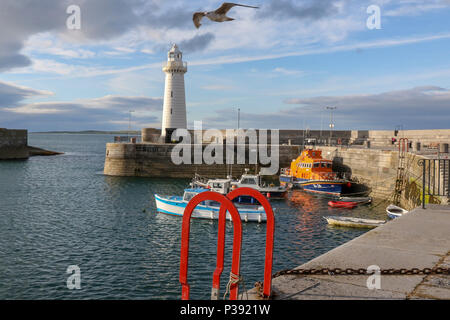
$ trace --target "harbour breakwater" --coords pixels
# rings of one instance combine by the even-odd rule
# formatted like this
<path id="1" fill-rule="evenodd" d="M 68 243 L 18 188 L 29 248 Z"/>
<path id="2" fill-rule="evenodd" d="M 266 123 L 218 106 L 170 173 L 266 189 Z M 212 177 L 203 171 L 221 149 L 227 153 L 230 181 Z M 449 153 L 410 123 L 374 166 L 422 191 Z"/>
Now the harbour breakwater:
<path id="1" fill-rule="evenodd" d="M 39 148 L 28 146 L 28 130 L 12 130 L 0 128 L 0 160 L 25 160 L 33 156 L 48 156 L 59 155 L 63 153 L 58 152 L 50 151 Z"/>
<path id="2" fill-rule="evenodd" d="M 131 176 L 146 177 L 169 178 L 193 178 L 195 173 L 212 178 L 225 178 L 229 175 L 238 176 L 244 173 L 246 168 L 254 172 L 263 167 L 267 167 L 267 164 L 263 164 L 258 157 L 258 164 L 253 164 L 249 161 L 251 150 L 259 147 L 249 144 L 242 146 L 245 150 L 245 164 L 227 164 L 227 153 L 223 151 L 223 159 L 222 164 L 213 164 L 209 165 L 201 164 L 195 164 L 193 157 L 191 164 L 186 164 L 176 165 L 172 160 L 172 152 L 176 145 L 172 144 L 148 143 L 143 144 L 123 143 L 108 143 L 106 147 L 106 153 L 104 171 L 104 175 L 117 176 Z M 286 167 L 290 165 L 292 159 L 296 158 L 301 151 L 301 146 L 291 145 L 281 145 L 276 147 L 278 147 L 279 153 L 279 163 L 280 167 Z M 203 152 L 209 146 L 203 143 L 201 147 Z M 236 156 L 238 147 L 236 144 L 232 153 Z M 190 146 L 192 150 L 191 154 L 194 155 L 194 146 Z M 267 151 L 270 153 L 270 144 Z"/>
<path id="3" fill-rule="evenodd" d="M 448 144 L 450 140 L 450 130 L 407 130 L 398 132 L 392 131 L 321 131 L 279 130 L 279 168 L 289 167 L 292 160 L 297 158 L 303 148 L 302 144 L 314 143 L 306 147 L 322 149 L 324 158 L 333 161 L 335 169 L 345 176 L 372 189 L 371 195 L 376 198 L 391 200 L 395 189 L 399 159 L 398 146 L 392 145 L 392 137 L 407 138 L 412 147 L 406 155 L 406 172 L 403 183 L 403 189 L 401 193 L 400 205 L 408 209 L 414 208 L 420 205 L 422 200 L 422 168 L 419 164 L 419 159 L 425 159 L 431 155 L 423 154 L 424 149 L 435 151 L 437 149 L 448 153 Z M 131 176 L 169 178 L 192 178 L 195 173 L 213 178 L 224 178 L 228 175 L 239 176 L 247 168 L 253 171 L 257 170 L 257 165 L 249 164 L 249 151 L 257 146 L 245 145 L 246 164 L 227 165 L 224 152 L 223 164 L 206 165 L 202 164 L 175 165 L 172 161 L 171 154 L 175 145 L 158 142 L 160 132 L 155 129 L 142 129 L 142 143 L 107 143 L 104 170 L 104 174 L 114 176 Z M 429 196 L 427 202 L 436 204 L 445 203 L 447 199 Z M 326 136 L 331 137 L 332 143 L 341 145 L 330 147 L 319 145 L 327 142 Z M 258 168 L 265 166 L 259 163 Z M 206 148 L 204 143 L 202 150 Z M 206 143 L 211 141 L 202 141 Z"/>
<path id="4" fill-rule="evenodd" d="M 0 128 L 0 160 L 19 159 L 26 159 L 29 157 L 28 148 L 28 134 L 27 130 L 9 130 Z"/>

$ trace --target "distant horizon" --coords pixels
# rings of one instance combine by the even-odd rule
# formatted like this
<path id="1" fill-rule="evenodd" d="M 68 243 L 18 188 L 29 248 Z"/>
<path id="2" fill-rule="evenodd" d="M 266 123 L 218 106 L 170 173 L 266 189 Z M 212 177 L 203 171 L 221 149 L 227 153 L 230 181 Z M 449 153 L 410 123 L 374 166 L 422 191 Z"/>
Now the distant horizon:
<path id="1" fill-rule="evenodd" d="M 82 133 L 86 132 L 110 133 L 122 133 L 126 134 L 127 132 L 132 133 L 141 133 L 142 129 L 153 129 L 161 131 L 161 128 L 142 128 L 141 130 L 129 130 L 131 131 L 123 130 L 97 130 L 93 129 L 89 130 L 81 130 L 59 131 L 53 131 L 55 130 L 47 131 L 29 131 L 29 133 Z M 317 129 L 282 129 L 266 128 L 262 129 L 256 128 L 240 128 L 243 130 L 269 130 L 292 131 L 317 131 L 330 132 L 329 128 L 325 130 Z M 345 129 L 333 130 L 333 132 L 346 131 L 395 131 L 395 128 L 391 129 L 365 129 L 359 130 Z M 402 129 L 398 131 L 426 131 L 437 130 L 435 131 L 444 130 L 450 130 L 450 126 L 449 128 L 415 129 Z M 217 129 L 220 130 L 236 130 L 236 128 L 204 128 L 203 130 Z M 5 128 L 12 130 L 28 130 L 26 129 L 21 129 Z M 192 128 L 188 128 L 188 130 L 195 130 Z"/>

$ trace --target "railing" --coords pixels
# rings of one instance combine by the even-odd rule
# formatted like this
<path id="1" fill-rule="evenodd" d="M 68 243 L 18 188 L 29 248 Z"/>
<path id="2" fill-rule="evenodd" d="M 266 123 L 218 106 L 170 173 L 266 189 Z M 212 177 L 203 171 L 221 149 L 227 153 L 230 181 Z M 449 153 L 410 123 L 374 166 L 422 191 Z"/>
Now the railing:
<path id="1" fill-rule="evenodd" d="M 443 196 L 450 197 L 450 159 L 420 159 L 418 165 L 423 167 L 422 176 L 422 208 L 425 209 L 426 207 L 426 196 Z"/>
<path id="2" fill-rule="evenodd" d="M 242 240 L 242 223 L 240 214 L 232 201 L 239 196 L 250 196 L 256 199 L 264 207 L 267 218 L 265 259 L 264 272 L 263 297 L 268 298 L 271 296 L 272 280 L 272 271 L 274 240 L 275 222 L 273 210 L 268 200 L 261 193 L 254 189 L 248 188 L 240 188 L 230 192 L 227 197 L 215 192 L 202 192 L 190 200 L 185 209 L 183 216 L 180 261 L 180 272 L 179 277 L 182 288 L 182 300 L 189 300 L 190 296 L 190 286 L 188 282 L 189 251 L 190 229 L 191 218 L 194 210 L 202 201 L 211 200 L 221 203 L 219 211 L 218 238 L 216 268 L 213 275 L 213 282 L 211 294 L 211 300 L 219 300 L 220 281 L 224 266 L 225 240 L 226 216 L 228 210 L 233 221 L 233 239 L 232 262 L 230 278 L 225 295 L 230 291 L 230 300 L 238 300 L 238 294 L 239 284 L 242 280 L 240 273 L 240 267 Z"/>
<path id="3" fill-rule="evenodd" d="M 187 70 L 188 65 L 187 62 L 179 61 L 168 61 L 163 63 L 163 69 L 166 70 L 180 70 L 186 72 Z"/>
<path id="4" fill-rule="evenodd" d="M 114 136 L 114 143 L 134 143 L 134 144 L 139 142 L 140 141 L 140 137 L 138 136 Z"/>

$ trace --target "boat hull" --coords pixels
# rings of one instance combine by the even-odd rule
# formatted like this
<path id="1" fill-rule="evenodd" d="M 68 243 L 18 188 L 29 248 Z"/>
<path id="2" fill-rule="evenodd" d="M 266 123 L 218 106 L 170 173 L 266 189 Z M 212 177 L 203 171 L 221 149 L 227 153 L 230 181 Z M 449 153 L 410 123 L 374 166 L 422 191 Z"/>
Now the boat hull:
<path id="1" fill-rule="evenodd" d="M 381 225 L 385 224 L 385 221 L 377 220 L 365 219 L 349 217 L 343 217 L 327 216 L 323 218 L 326 219 L 329 225 L 339 226 L 343 227 L 362 228 L 375 228 Z"/>
<path id="2" fill-rule="evenodd" d="M 391 205 L 387 207 L 386 212 L 389 218 L 394 219 L 402 216 L 407 213 L 408 213 L 408 211 L 404 209 L 394 205 Z"/>
<path id="3" fill-rule="evenodd" d="M 342 192 L 342 188 L 345 183 L 341 181 L 323 180 L 315 180 L 301 179 L 290 177 L 292 176 L 280 175 L 280 183 L 285 185 L 286 184 L 290 185 L 294 188 L 298 188 L 312 193 L 332 195 L 335 196 L 340 196 Z"/>
<path id="4" fill-rule="evenodd" d="M 337 208 L 347 208 L 352 209 L 359 205 L 358 204 L 357 202 L 353 202 L 335 201 L 329 201 L 328 204 L 330 207 Z"/>
<path id="5" fill-rule="evenodd" d="M 168 198 L 155 195 L 155 199 L 158 212 L 169 215 L 182 217 L 186 208 L 187 203 L 180 200 L 175 197 L 168 197 Z M 261 223 L 267 221 L 267 217 L 264 210 L 259 210 L 247 208 L 237 208 L 242 221 L 247 222 L 257 222 Z M 218 220 L 220 207 L 198 205 L 194 210 L 192 214 L 192 218 L 199 219 Z M 229 212 L 227 212 L 226 219 L 231 221 L 232 218 Z"/>

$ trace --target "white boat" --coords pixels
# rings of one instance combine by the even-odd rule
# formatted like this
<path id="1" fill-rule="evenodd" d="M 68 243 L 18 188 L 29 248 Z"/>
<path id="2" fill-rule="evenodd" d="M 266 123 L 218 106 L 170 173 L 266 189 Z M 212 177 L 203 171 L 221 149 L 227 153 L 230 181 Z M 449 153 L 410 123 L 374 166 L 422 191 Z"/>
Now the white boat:
<path id="1" fill-rule="evenodd" d="M 193 197 L 202 192 L 211 191 L 208 189 L 197 188 L 195 189 L 185 189 L 183 197 L 177 196 L 171 196 L 165 197 L 155 194 L 155 199 L 158 212 L 175 216 L 183 216 L 186 206 Z M 219 216 L 220 205 L 217 201 L 207 200 L 199 204 L 193 212 L 192 218 L 203 219 L 218 220 Z M 253 207 L 235 205 L 238 210 L 242 221 L 249 222 L 256 222 L 260 223 L 268 221 L 264 208 L 261 206 L 251 206 Z M 228 211 L 227 214 L 226 219 L 231 221 L 232 219 L 230 214 Z"/>
<path id="2" fill-rule="evenodd" d="M 235 181 L 231 181 L 231 185 L 232 189 L 237 188 L 245 187 L 252 188 L 258 191 L 264 195 L 269 199 L 284 199 L 287 192 L 287 186 L 277 186 L 273 184 L 268 184 L 263 182 L 263 177 L 259 174 L 249 174 L 247 168 L 244 173 L 239 180 Z"/>
<path id="3" fill-rule="evenodd" d="M 395 205 L 392 204 L 388 206 L 386 210 L 388 216 L 392 219 L 394 219 L 408 213 L 409 211 Z"/>
<path id="4" fill-rule="evenodd" d="M 326 219 L 328 223 L 328 224 L 332 225 L 348 227 L 361 228 L 375 228 L 386 223 L 386 222 L 382 220 L 378 220 L 366 219 L 350 217 L 330 216 L 325 216 L 324 219 Z"/>
<path id="5" fill-rule="evenodd" d="M 254 189 L 258 191 L 270 200 L 280 199 L 284 199 L 288 189 L 284 186 L 277 186 L 264 183 L 261 175 L 248 174 L 248 169 L 246 169 L 246 173 L 238 180 L 234 180 L 230 177 L 226 179 L 209 179 L 196 174 L 191 183 L 191 187 L 196 188 L 200 187 L 226 195 L 231 191 L 237 188 L 246 187 Z M 257 200 L 249 196 L 240 196 L 234 200 L 234 203 L 255 205 L 259 205 Z"/>

